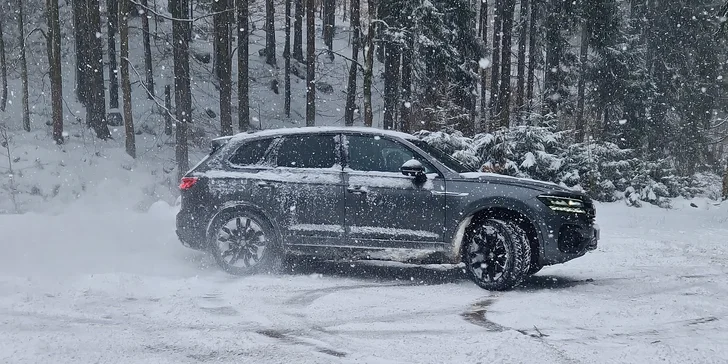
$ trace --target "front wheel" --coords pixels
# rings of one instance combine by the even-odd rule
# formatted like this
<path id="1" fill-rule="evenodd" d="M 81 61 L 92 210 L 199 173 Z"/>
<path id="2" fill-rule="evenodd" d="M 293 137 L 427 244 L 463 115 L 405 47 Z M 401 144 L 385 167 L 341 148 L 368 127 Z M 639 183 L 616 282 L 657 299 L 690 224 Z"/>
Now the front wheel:
<path id="1" fill-rule="evenodd" d="M 263 272 L 273 272 L 278 270 L 282 261 L 281 251 L 272 228 L 266 220 L 254 213 L 246 211 L 224 212 L 218 216 L 210 227 L 209 240 L 209 248 L 211 253 L 219 266 L 227 272 L 236 275 L 245 275 Z"/>
<path id="2" fill-rule="evenodd" d="M 469 230 L 465 238 L 464 257 L 463 257 L 468 275 L 478 286 L 487 290 L 500 291 L 511 289 L 523 281 L 529 269 L 531 257 L 529 241 L 516 224 L 506 221 L 495 219 L 489 219 Z"/>

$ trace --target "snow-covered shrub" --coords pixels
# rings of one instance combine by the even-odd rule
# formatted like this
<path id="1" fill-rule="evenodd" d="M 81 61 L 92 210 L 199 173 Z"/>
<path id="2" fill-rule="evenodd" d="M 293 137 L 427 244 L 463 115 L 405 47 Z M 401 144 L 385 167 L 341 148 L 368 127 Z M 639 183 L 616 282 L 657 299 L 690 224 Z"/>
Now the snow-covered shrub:
<path id="1" fill-rule="evenodd" d="M 553 182 L 572 189 L 584 192 L 597 201 L 611 202 L 623 199 L 630 206 L 640 207 L 644 202 L 662 207 L 670 207 L 670 199 L 681 196 L 689 199 L 700 195 L 718 200 L 720 193 L 720 177 L 709 172 L 693 176 L 679 176 L 673 159 L 664 159 L 657 161 L 648 161 L 638 158 L 630 149 L 622 149 L 614 143 L 604 142 L 573 143 L 565 134 L 546 126 L 519 126 L 487 133 L 478 134 L 471 138 L 466 137 L 459 133 L 419 131 L 415 135 L 434 146 L 440 148 L 468 165 L 480 165 L 481 169 L 508 175 Z"/>

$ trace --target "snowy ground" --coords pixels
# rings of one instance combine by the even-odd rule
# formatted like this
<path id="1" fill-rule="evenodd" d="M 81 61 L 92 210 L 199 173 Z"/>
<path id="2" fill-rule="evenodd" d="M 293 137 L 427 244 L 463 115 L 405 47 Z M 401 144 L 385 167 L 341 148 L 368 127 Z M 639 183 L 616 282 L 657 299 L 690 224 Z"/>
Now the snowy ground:
<path id="1" fill-rule="evenodd" d="M 294 267 L 289 275 L 236 278 L 220 272 L 207 256 L 181 247 L 174 235 L 174 209 L 163 203 L 154 204 L 146 214 L 78 201 L 57 215 L 0 215 L 0 363 L 190 363 L 201 362 L 258 363 L 530 363 L 534 361 L 552 363 L 725 363 L 728 357 L 728 278 L 728 244 L 728 208 L 705 204 L 699 209 L 687 207 L 669 211 L 651 207 L 636 209 L 617 204 L 600 204 L 598 221 L 604 231 L 600 248 L 582 259 L 546 269 L 514 291 L 495 294 L 479 289 L 454 270 L 340 264 Z"/>

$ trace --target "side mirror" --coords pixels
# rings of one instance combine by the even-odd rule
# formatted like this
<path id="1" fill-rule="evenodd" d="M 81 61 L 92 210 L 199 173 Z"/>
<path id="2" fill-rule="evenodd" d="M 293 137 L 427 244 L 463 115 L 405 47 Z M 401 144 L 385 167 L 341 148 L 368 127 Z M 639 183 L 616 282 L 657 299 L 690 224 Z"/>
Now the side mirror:
<path id="1" fill-rule="evenodd" d="M 425 169 L 421 162 L 415 159 L 410 159 L 403 164 L 400 169 L 403 175 L 416 177 L 416 179 L 420 179 L 424 177 L 426 180 Z"/>

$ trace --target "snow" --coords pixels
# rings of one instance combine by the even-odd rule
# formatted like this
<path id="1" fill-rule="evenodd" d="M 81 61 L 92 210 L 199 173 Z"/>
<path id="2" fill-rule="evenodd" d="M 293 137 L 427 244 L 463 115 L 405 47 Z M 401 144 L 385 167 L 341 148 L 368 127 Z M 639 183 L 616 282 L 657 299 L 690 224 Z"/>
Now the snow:
<path id="1" fill-rule="evenodd" d="M 342 182 L 340 174 L 334 173 L 321 173 L 322 169 L 292 168 L 279 167 L 275 169 L 269 169 L 258 171 L 232 171 L 214 170 L 203 172 L 193 172 L 193 175 L 215 179 L 244 179 L 267 180 L 279 182 L 308 183 L 333 184 L 338 184 Z M 341 172 L 341 167 L 335 168 L 324 169 L 324 171 L 337 172 Z"/>
<path id="2" fill-rule="evenodd" d="M 419 186 L 414 184 L 412 177 L 405 176 L 401 173 L 395 172 L 364 172 L 356 171 L 355 174 L 350 174 L 349 179 L 349 184 L 355 186 L 363 186 L 377 188 L 387 188 L 410 189 L 415 187 L 430 190 L 434 188 L 433 179 L 437 177 L 437 174 L 432 173 L 427 175 L 428 179 L 423 185 Z M 352 170 L 346 167 L 345 171 L 350 171 Z"/>
<path id="3" fill-rule="evenodd" d="M 416 230 L 405 229 L 389 228 L 385 228 L 370 226 L 351 226 L 350 229 L 350 233 L 355 234 L 370 235 L 374 234 L 390 236 L 405 236 L 427 238 L 439 238 L 439 234 L 436 234 L 428 231 Z"/>
<path id="4" fill-rule="evenodd" d="M 532 183 L 542 184 L 546 186 L 553 186 L 561 188 L 561 186 L 552 182 L 536 180 L 527 178 L 516 177 L 494 173 L 484 172 L 465 172 L 460 174 L 460 176 L 467 179 L 477 179 L 483 177 L 489 177 L 497 179 L 508 179 L 522 181 Z"/>
<path id="5" fill-rule="evenodd" d="M 42 214 L 0 215 L 2 253 L 0 257 L 0 361 L 16 363 L 63 362 L 186 363 L 208 361 L 227 363 L 247 362 L 266 363 L 414 363 L 489 362 L 532 363 L 534 356 L 547 363 L 591 362 L 608 363 L 722 363 L 728 355 L 727 293 L 728 247 L 725 242 L 728 205 L 716 206 L 706 201 L 700 208 L 684 207 L 668 210 L 650 206 L 637 210 L 618 203 L 597 205 L 603 240 L 597 250 L 564 265 L 548 267 L 511 292 L 485 292 L 466 279 L 457 267 L 362 263 L 297 265 L 286 274 L 233 277 L 220 271 L 209 256 L 183 247 L 174 237 L 174 207 L 158 201 L 146 213 L 108 207 L 101 210 L 78 203 L 72 211 L 54 215 Z"/>
<path id="6" fill-rule="evenodd" d="M 282 136 L 303 133 L 333 133 L 350 132 L 369 133 L 400 138 L 408 140 L 414 140 L 417 138 L 410 134 L 397 131 L 366 127 L 360 127 L 352 126 L 348 127 L 326 126 L 316 126 L 314 127 L 292 127 L 269 129 L 252 132 L 244 132 L 233 135 L 232 141 L 237 141 L 257 137 Z"/>
<path id="7" fill-rule="evenodd" d="M 288 230 L 301 231 L 323 231 L 339 233 L 344 233 L 344 227 L 340 225 L 334 225 L 312 224 L 296 224 L 290 226 Z"/>

